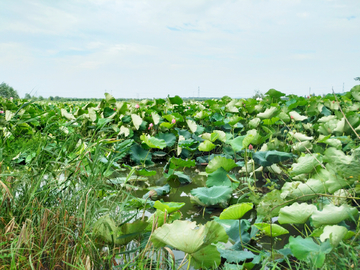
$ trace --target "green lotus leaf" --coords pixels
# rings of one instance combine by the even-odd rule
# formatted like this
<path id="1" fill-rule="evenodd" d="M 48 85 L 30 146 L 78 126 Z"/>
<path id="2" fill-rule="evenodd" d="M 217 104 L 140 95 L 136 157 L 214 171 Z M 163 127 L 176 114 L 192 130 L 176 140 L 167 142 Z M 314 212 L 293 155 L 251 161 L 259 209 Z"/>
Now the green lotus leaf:
<path id="1" fill-rule="evenodd" d="M 301 133 L 295 132 L 297 133 L 293 132 L 289 132 L 288 134 L 292 136 L 290 137 L 292 137 L 299 141 L 309 141 L 314 139 L 314 137 L 309 137 Z"/>
<path id="2" fill-rule="evenodd" d="M 154 125 L 155 125 L 159 124 L 160 120 L 160 118 L 161 118 L 159 114 L 158 114 L 154 111 L 152 111 L 151 114 L 153 121 Z"/>
<path id="3" fill-rule="evenodd" d="M 308 179 L 305 184 L 299 181 L 286 182 L 283 186 L 281 190 L 281 197 L 284 198 L 299 198 L 299 200 L 306 201 L 311 199 L 314 198 L 320 194 L 326 193 L 326 189 L 325 184 L 321 180 L 315 179 Z M 309 195 L 304 197 L 301 197 L 305 195 Z"/>
<path id="4" fill-rule="evenodd" d="M 288 234 L 290 232 L 281 226 L 276 224 L 259 223 L 255 223 L 254 226 L 264 233 L 265 233 L 265 235 L 272 237 L 276 237 L 284 234 Z"/>
<path id="5" fill-rule="evenodd" d="M 282 162 L 295 157 L 296 156 L 290 153 L 282 152 L 281 152 L 274 150 L 270 151 L 260 151 L 253 153 L 253 160 L 258 164 L 262 166 L 270 166 L 276 163 Z"/>
<path id="6" fill-rule="evenodd" d="M 292 149 L 295 151 L 303 152 L 307 152 L 309 150 L 313 149 L 313 144 L 311 142 L 307 141 L 303 141 L 295 143 L 292 145 Z"/>
<path id="7" fill-rule="evenodd" d="M 332 248 L 331 244 L 327 241 L 319 245 L 314 242 L 311 238 L 303 238 L 299 236 L 295 238 L 290 236 L 289 240 L 289 244 L 292 254 L 298 259 L 304 261 L 313 263 L 319 269 L 323 264 L 325 260 L 325 255 L 331 252 Z"/>
<path id="8" fill-rule="evenodd" d="M 177 167 L 175 168 L 185 167 L 190 168 L 195 166 L 196 164 L 196 162 L 195 161 L 190 159 L 191 160 L 186 160 L 179 158 L 172 157 L 170 160 L 170 163 L 174 164 Z"/>
<path id="9" fill-rule="evenodd" d="M 296 121 L 302 121 L 308 118 L 305 116 L 300 115 L 299 113 L 295 111 L 291 111 L 289 114 L 291 118 L 295 120 Z"/>
<path id="10" fill-rule="evenodd" d="M 174 124 L 167 122 L 162 122 L 160 125 L 160 127 L 164 127 L 168 129 L 171 129 L 174 125 Z"/>
<path id="11" fill-rule="evenodd" d="M 245 214 L 253 208 L 253 204 L 251 203 L 241 203 L 239 204 L 231 205 L 231 206 L 223 210 L 219 217 L 221 219 L 240 219 Z"/>
<path id="12" fill-rule="evenodd" d="M 333 170 L 339 175 L 345 178 L 354 179 L 358 178 L 360 175 L 360 168 L 359 164 L 360 156 L 360 147 L 354 149 L 351 156 L 346 155 L 340 150 L 331 147 L 327 149 L 324 153 L 324 161 L 328 162 Z"/>
<path id="13" fill-rule="evenodd" d="M 200 146 L 199 144 L 198 149 L 199 151 L 208 152 L 212 150 L 216 147 L 211 141 L 207 140 L 203 141 L 205 142 L 200 143 Z"/>
<path id="14" fill-rule="evenodd" d="M 187 120 L 186 121 L 186 122 L 189 128 L 192 133 L 195 133 L 197 129 L 197 125 L 195 121 L 189 119 Z"/>
<path id="15" fill-rule="evenodd" d="M 280 209 L 279 214 L 278 222 L 281 224 L 304 224 L 309 218 L 317 209 L 315 205 L 311 205 L 304 203 L 300 204 L 296 202 L 291 205 L 292 206 L 287 206 Z"/>
<path id="16" fill-rule="evenodd" d="M 158 139 L 149 135 L 146 135 L 144 134 L 140 136 L 140 139 L 151 148 L 155 148 L 162 149 L 166 147 L 167 146 L 165 141 L 162 139 Z"/>
<path id="17" fill-rule="evenodd" d="M 281 97 L 287 95 L 283 93 L 274 89 L 272 89 L 268 90 L 265 94 L 266 95 L 272 97 L 270 98 L 279 99 Z"/>
<path id="18" fill-rule="evenodd" d="M 324 227 L 323 232 L 320 236 L 320 239 L 323 243 L 326 239 L 330 239 L 330 242 L 333 247 L 337 247 L 341 240 L 342 241 L 346 235 L 348 231 L 348 229 L 343 226 L 333 225 L 328 225 Z"/>
<path id="19" fill-rule="evenodd" d="M 176 211 L 183 207 L 185 204 L 186 203 L 169 202 L 165 202 L 155 201 L 154 205 L 153 207 L 160 210 L 164 212 L 171 213 Z"/>
<path id="20" fill-rule="evenodd" d="M 242 118 L 236 115 L 234 115 L 230 117 L 225 120 L 229 122 L 227 123 L 232 126 L 235 126 Z"/>
<path id="21" fill-rule="evenodd" d="M 239 136 L 232 140 L 230 140 L 226 143 L 229 143 L 235 152 L 238 152 L 245 148 L 244 147 L 243 143 L 244 139 L 247 136 Z"/>
<path id="22" fill-rule="evenodd" d="M 98 219 L 95 223 L 93 227 L 93 236 L 98 239 L 105 243 L 110 244 L 112 244 L 116 242 L 117 234 L 118 229 L 115 223 L 115 222 L 110 216 L 106 215 Z"/>
<path id="23" fill-rule="evenodd" d="M 291 172 L 290 172 L 292 176 L 309 173 L 315 169 L 316 167 L 320 166 L 319 162 L 323 162 L 322 161 L 321 155 L 313 153 L 315 154 L 307 154 L 303 156 L 302 156 L 298 159 L 297 163 L 293 163 L 292 167 L 291 168 Z"/>
<path id="24" fill-rule="evenodd" d="M 227 262 L 232 263 L 239 263 L 244 261 L 248 259 L 253 259 L 255 256 L 256 255 L 249 251 L 239 250 L 223 249 L 219 249 L 220 254 L 222 258 L 225 258 Z"/>
<path id="25" fill-rule="evenodd" d="M 171 104 L 175 104 L 179 105 L 183 104 L 183 100 L 177 95 L 174 97 L 169 97 L 169 100 Z"/>
<path id="26" fill-rule="evenodd" d="M 159 133 L 155 136 L 157 139 L 164 140 L 166 144 L 166 147 L 171 147 L 175 144 L 176 140 L 177 139 L 175 135 L 171 133 Z"/>
<path id="27" fill-rule="evenodd" d="M 191 257 L 191 265 L 193 265 L 195 269 L 213 269 L 217 267 L 221 264 L 221 257 L 219 251 L 218 251 L 216 246 L 212 245 L 208 245 L 203 248 L 195 252 Z"/>
<path id="28" fill-rule="evenodd" d="M 69 113 L 64 109 L 61 109 L 61 115 L 67 119 L 70 120 L 75 120 L 75 118 L 73 114 Z M 7 111 L 4 113 L 8 114 L 7 116 L 6 114 L 6 120 L 9 121 L 12 117 L 14 114 L 10 116 L 9 115 L 10 111 Z"/>
<path id="29" fill-rule="evenodd" d="M 346 187 L 350 185 L 354 182 L 354 179 L 348 178 L 350 179 L 346 179 L 340 176 L 329 163 L 326 165 L 326 169 L 320 168 L 322 169 L 317 170 L 315 174 L 311 178 L 318 179 L 325 182 L 325 186 L 326 188 L 331 194 L 340 189 Z"/>
<path id="30" fill-rule="evenodd" d="M 273 217 L 278 216 L 281 206 L 285 206 L 286 204 L 284 200 L 281 196 L 281 194 L 280 190 L 275 189 L 270 192 L 266 193 L 261 199 L 256 208 L 257 213 L 258 217 L 265 218 Z"/>
<path id="31" fill-rule="evenodd" d="M 259 127 L 257 126 L 261 123 L 261 119 L 256 117 L 249 121 L 248 126 L 249 124 L 249 127 L 253 129 Z"/>
<path id="32" fill-rule="evenodd" d="M 115 104 L 116 102 L 115 98 L 110 94 L 109 93 L 105 93 L 105 99 L 107 103 L 111 104 Z"/>
<path id="33" fill-rule="evenodd" d="M 172 223 L 173 221 L 181 219 L 182 215 L 179 211 L 171 213 L 171 214 L 168 213 L 157 209 L 155 213 L 150 216 L 148 220 L 148 226 L 144 229 L 149 232 L 150 232 L 155 228 L 161 227 L 164 223 L 165 219 L 166 221 L 166 223 Z M 153 223 L 155 222 L 156 224 Z"/>
<path id="34" fill-rule="evenodd" d="M 230 159 L 221 156 L 217 156 L 211 160 L 210 161 L 207 166 L 206 168 L 206 172 L 209 173 L 211 173 L 215 171 L 219 168 L 221 167 L 225 169 L 227 171 L 229 171 L 237 166 L 234 160 Z"/>
<path id="35" fill-rule="evenodd" d="M 184 185 L 189 184 L 192 182 L 190 177 L 184 173 L 179 171 L 174 171 L 173 174 L 167 177 L 167 180 L 170 186 L 176 188 L 180 186 L 180 185 Z"/>
<path id="36" fill-rule="evenodd" d="M 226 111 L 229 112 L 238 113 L 239 111 L 239 110 L 235 105 L 237 101 L 236 100 L 232 100 L 224 107 L 226 107 Z"/>
<path id="37" fill-rule="evenodd" d="M 311 217 L 312 218 L 312 222 L 315 227 L 319 227 L 323 225 L 335 225 L 348 218 L 356 216 L 358 213 L 357 209 L 353 207 L 351 207 L 347 205 L 342 205 L 338 207 L 332 204 L 331 204 L 323 206 L 325 207 L 320 211 L 318 210 L 313 213 Z"/>
<path id="38" fill-rule="evenodd" d="M 220 265 L 220 255 L 215 246 L 211 245 L 211 242 L 215 244 L 220 241 L 227 242 L 227 236 L 222 226 L 213 221 L 209 222 L 205 225 L 198 225 L 194 222 L 180 220 L 176 220 L 171 224 L 165 224 L 154 231 L 151 237 L 151 240 L 154 244 L 157 247 L 169 245 L 190 255 L 191 257 L 191 261 L 195 267 L 204 267 L 206 268 Z M 209 233 L 212 237 L 206 237 Z"/>
<path id="39" fill-rule="evenodd" d="M 143 120 L 139 115 L 135 114 L 131 114 L 131 118 L 134 125 L 137 130 L 139 130 L 141 123 L 142 125 Z"/>
<path id="40" fill-rule="evenodd" d="M 226 171 L 221 167 L 215 171 L 214 172 L 209 174 L 206 183 L 207 187 L 218 186 L 225 186 L 232 187 L 232 183 L 228 176 L 228 172 Z"/>
<path id="41" fill-rule="evenodd" d="M 202 203 L 206 206 L 208 206 L 226 203 L 230 198 L 232 194 L 232 190 L 230 187 L 224 186 L 214 186 L 210 188 L 205 187 L 201 187 L 191 190 L 191 194 L 199 199 L 201 203 Z"/>
<path id="42" fill-rule="evenodd" d="M 355 100 L 360 101 L 360 85 L 355 85 L 350 91 L 350 92 L 352 96 Z"/>
<path id="43" fill-rule="evenodd" d="M 152 197 L 162 196 L 167 194 L 170 193 L 170 188 L 169 184 L 163 185 L 165 186 L 150 189 L 150 191 L 143 195 L 143 199 L 147 199 L 149 197 L 154 198 Z M 155 195 L 154 193 L 155 191 Z"/>
<path id="44" fill-rule="evenodd" d="M 212 134 L 218 134 L 218 138 L 217 139 L 223 142 L 227 141 L 226 140 L 226 133 L 224 131 L 218 130 L 214 130 Z"/>
<path id="45" fill-rule="evenodd" d="M 127 244 L 134 239 L 139 236 L 139 234 L 143 233 L 144 229 L 148 226 L 148 222 L 144 220 L 139 219 L 131 223 L 126 223 L 121 226 L 118 230 L 118 236 L 116 240 L 116 244 L 122 245 L 126 245 Z"/>
<path id="46" fill-rule="evenodd" d="M 269 119 L 275 116 L 278 112 L 278 108 L 274 107 L 270 107 L 272 108 L 268 108 L 264 111 L 266 112 L 258 113 L 257 116 L 258 118 L 263 119 Z"/>
<path id="47" fill-rule="evenodd" d="M 148 152 L 150 151 L 145 150 L 140 146 L 137 144 L 133 144 L 130 149 L 130 153 L 131 159 L 135 161 L 138 165 L 139 164 L 146 162 L 151 162 L 152 154 Z"/>

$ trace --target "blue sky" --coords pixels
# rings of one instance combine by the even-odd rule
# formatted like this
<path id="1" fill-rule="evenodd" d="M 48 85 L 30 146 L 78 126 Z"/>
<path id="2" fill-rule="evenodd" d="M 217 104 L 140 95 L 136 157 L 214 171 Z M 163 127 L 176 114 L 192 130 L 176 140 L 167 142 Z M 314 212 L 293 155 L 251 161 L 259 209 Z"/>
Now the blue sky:
<path id="1" fill-rule="evenodd" d="M 257 89 L 263 93 L 272 88 L 288 94 L 308 95 L 310 86 L 312 93 L 319 94 L 330 93 L 333 86 L 336 92 L 347 91 L 356 84 L 354 77 L 360 76 L 360 2 L 355 0 L 191 0 L 63 0 L 16 0 L 0 2 L 0 83 L 5 82 L 15 88 L 22 97 L 27 93 L 38 96 L 87 97 L 102 97 L 105 91 L 112 93 L 117 98 L 154 98 L 178 95 L 185 97 L 198 96 L 198 86 L 202 97 L 251 97 Z"/>

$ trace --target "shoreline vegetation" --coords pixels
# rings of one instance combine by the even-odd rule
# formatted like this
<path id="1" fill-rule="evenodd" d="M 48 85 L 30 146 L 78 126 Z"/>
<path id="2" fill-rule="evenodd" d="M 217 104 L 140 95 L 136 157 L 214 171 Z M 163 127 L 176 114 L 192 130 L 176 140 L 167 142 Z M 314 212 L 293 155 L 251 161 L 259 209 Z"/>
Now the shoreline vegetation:
<path id="1" fill-rule="evenodd" d="M 359 269 L 359 262 L 360 142 L 360 84 L 345 93 L 303 97 L 285 94 L 273 89 L 260 96 L 246 99 L 225 97 L 219 99 L 168 97 L 162 99 L 120 100 L 106 92 L 104 99 L 65 100 L 58 97 L 50 100 L 7 98 L 0 97 L 0 269 L 225 269 Z"/>

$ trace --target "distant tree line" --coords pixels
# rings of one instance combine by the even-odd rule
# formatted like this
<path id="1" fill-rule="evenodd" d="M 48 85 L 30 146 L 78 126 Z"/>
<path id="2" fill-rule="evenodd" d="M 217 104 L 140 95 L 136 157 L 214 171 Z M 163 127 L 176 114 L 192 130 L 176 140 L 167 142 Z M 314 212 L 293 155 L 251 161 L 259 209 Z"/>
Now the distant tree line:
<path id="1" fill-rule="evenodd" d="M 5 83 L 4 82 L 0 84 L 0 96 L 6 98 L 12 98 L 10 97 L 17 99 L 15 98 L 19 98 L 19 96 L 16 90 L 15 90 L 11 87 Z"/>

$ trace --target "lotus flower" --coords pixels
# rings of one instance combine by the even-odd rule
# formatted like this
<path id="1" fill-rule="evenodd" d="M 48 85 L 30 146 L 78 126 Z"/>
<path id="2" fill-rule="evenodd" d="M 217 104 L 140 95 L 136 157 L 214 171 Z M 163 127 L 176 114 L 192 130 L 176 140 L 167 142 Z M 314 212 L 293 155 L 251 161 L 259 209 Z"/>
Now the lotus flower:
<path id="1" fill-rule="evenodd" d="M 174 119 L 172 119 L 172 124 L 175 124 L 176 122 L 176 120 Z"/>
<path id="2" fill-rule="evenodd" d="M 140 105 L 139 107 L 139 104 L 136 104 L 135 107 L 137 109 L 139 109 Z"/>

